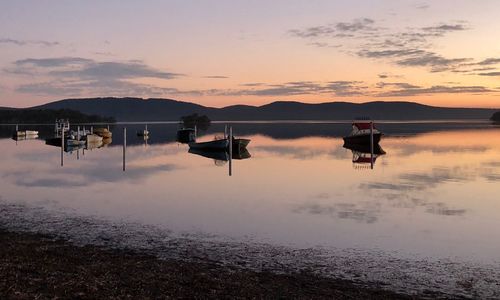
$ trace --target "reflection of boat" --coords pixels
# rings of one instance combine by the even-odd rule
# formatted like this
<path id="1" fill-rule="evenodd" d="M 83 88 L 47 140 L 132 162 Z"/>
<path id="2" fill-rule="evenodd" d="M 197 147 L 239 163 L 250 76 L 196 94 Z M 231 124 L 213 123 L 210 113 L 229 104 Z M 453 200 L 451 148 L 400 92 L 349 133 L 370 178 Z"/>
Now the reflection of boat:
<path id="1" fill-rule="evenodd" d="M 181 143 L 188 143 L 195 142 L 196 138 L 196 130 L 193 128 L 182 128 L 177 131 L 177 135 L 176 140 Z"/>
<path id="2" fill-rule="evenodd" d="M 137 136 L 142 137 L 148 137 L 149 135 L 149 131 L 147 130 L 143 130 L 141 131 L 137 131 Z"/>
<path id="3" fill-rule="evenodd" d="M 32 135 L 21 135 L 21 136 L 14 134 L 12 138 L 13 140 L 18 141 L 27 140 L 38 139 L 38 134 Z"/>
<path id="4" fill-rule="evenodd" d="M 198 149 L 190 148 L 188 152 L 194 154 L 213 159 L 214 160 L 220 164 L 216 163 L 217 165 L 221 165 L 220 162 L 224 162 L 229 161 L 229 153 L 225 150 L 214 150 Z M 233 154 L 232 159 L 236 159 L 239 160 L 246 159 L 251 157 L 250 152 L 248 152 L 248 150 L 243 148 L 242 150 L 238 151 L 234 151 Z"/>
<path id="5" fill-rule="evenodd" d="M 246 148 L 242 148 L 238 151 L 233 151 L 232 155 L 232 159 L 242 160 L 243 159 L 247 159 L 251 157 L 251 155 L 247 149 Z"/>
<path id="6" fill-rule="evenodd" d="M 367 153 L 369 154 L 371 153 L 371 149 L 370 144 L 344 144 L 344 148 L 354 151 L 363 153 Z M 379 144 L 374 144 L 373 151 L 373 153 L 377 155 L 381 155 L 386 154 L 386 153 Z"/>
<path id="7" fill-rule="evenodd" d="M 85 148 L 86 150 L 90 150 L 102 147 L 104 144 L 103 145 L 103 140 L 94 140 L 96 141 L 88 142 L 86 143 Z"/>
<path id="8" fill-rule="evenodd" d="M 221 161 L 228 161 L 229 159 L 229 154 L 224 150 L 207 150 L 192 148 L 188 149 L 188 153 L 190 153 L 202 156 L 208 158 Z"/>
<path id="9" fill-rule="evenodd" d="M 102 143 L 103 137 L 100 136 L 96 134 L 87 134 L 85 137 L 85 141 L 84 142 L 88 143 L 86 144 L 98 143 Z"/>
<path id="10" fill-rule="evenodd" d="M 371 146 L 364 144 L 351 144 L 349 145 L 344 145 L 344 148 L 351 150 L 353 155 L 352 162 L 358 167 L 371 167 L 372 161 L 374 164 L 376 160 L 379 156 L 387 154 L 386 153 L 379 144 L 374 144 L 373 151 L 373 157 L 371 151 Z"/>
<path id="11" fill-rule="evenodd" d="M 247 145 L 249 144 L 251 140 L 250 139 L 234 138 L 233 137 L 232 144 L 233 151 L 239 151 L 245 149 L 246 149 Z"/>
<path id="12" fill-rule="evenodd" d="M 229 153 L 225 150 L 207 150 L 190 148 L 188 152 L 190 153 L 199 155 L 208 158 L 221 161 L 228 161 L 229 159 Z M 234 151 L 232 154 L 232 159 L 241 160 L 250 158 L 251 156 L 247 149 L 243 149 L 239 151 Z"/>
<path id="13" fill-rule="evenodd" d="M 103 138 L 103 139 L 102 141 L 104 146 L 108 145 L 112 143 L 112 139 L 111 137 L 109 138 Z"/>
<path id="14" fill-rule="evenodd" d="M 14 134 L 14 136 L 19 137 L 26 137 L 37 136 L 39 132 L 38 131 L 30 130 L 23 130 L 21 131 L 17 130 Z"/>
<path id="15" fill-rule="evenodd" d="M 142 137 L 148 137 L 150 132 L 148 130 L 147 125 L 146 125 L 144 130 L 137 131 L 137 136 Z"/>
<path id="16" fill-rule="evenodd" d="M 360 121 L 352 123 L 352 130 L 349 136 L 343 137 L 345 144 L 370 144 L 371 140 L 371 131 L 373 122 L 367 121 Z M 373 124 L 373 141 L 375 145 L 380 141 L 382 134 L 378 129 L 377 130 Z"/>
<path id="17" fill-rule="evenodd" d="M 216 139 L 216 140 L 205 142 L 199 142 L 201 143 L 193 142 L 189 143 L 190 150 L 191 149 L 212 150 L 226 150 L 228 147 L 229 143 L 228 139 Z"/>
<path id="18" fill-rule="evenodd" d="M 93 130 L 93 133 L 101 137 L 106 138 L 111 138 L 113 133 L 106 128 L 97 128 Z"/>

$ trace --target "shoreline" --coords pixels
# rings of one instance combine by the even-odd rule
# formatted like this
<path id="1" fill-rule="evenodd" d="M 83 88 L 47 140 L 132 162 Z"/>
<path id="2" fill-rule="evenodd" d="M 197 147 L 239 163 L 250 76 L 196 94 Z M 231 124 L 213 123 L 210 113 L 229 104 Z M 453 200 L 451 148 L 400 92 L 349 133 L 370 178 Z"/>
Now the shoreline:
<path id="1" fill-rule="evenodd" d="M 304 272 L 286 275 L 269 272 L 259 272 L 205 262 L 194 262 L 172 259 L 161 259 L 137 251 L 113 249 L 100 246 L 77 246 L 68 241 L 42 234 L 14 232 L 0 226 L 0 296 L 5 299 L 48 298 L 124 298 L 269 298 L 327 299 L 404 299 L 447 298 L 435 293 L 416 296 L 401 294 L 386 290 L 379 284 L 359 284 L 353 281 L 327 278 Z"/>

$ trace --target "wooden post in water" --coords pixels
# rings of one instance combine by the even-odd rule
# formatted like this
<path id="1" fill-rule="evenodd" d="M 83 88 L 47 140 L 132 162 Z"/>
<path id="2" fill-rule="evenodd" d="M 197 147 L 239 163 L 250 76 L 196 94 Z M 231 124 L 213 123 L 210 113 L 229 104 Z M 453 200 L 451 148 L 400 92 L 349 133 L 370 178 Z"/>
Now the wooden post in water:
<path id="1" fill-rule="evenodd" d="M 91 126 L 90 133 L 93 134 L 93 126 Z"/>
<path id="2" fill-rule="evenodd" d="M 16 124 L 16 128 L 15 132 L 16 130 L 16 136 L 19 129 L 18 128 L 18 124 Z"/>
<path id="3" fill-rule="evenodd" d="M 370 141 L 371 165 L 371 169 L 373 169 L 374 162 L 373 158 L 374 154 L 374 138 L 373 131 L 374 127 L 373 125 L 373 121 L 371 121 L 370 124 Z"/>
<path id="4" fill-rule="evenodd" d="M 80 141 L 80 126 L 77 126 L 77 140 Z M 77 150 L 77 160 L 79 160 L 79 148 L 81 147 L 78 147 Z"/>
<path id="5" fill-rule="evenodd" d="M 63 166 L 63 162 L 64 158 L 63 153 L 64 155 L 64 132 L 61 132 L 61 166 Z"/>
<path id="6" fill-rule="evenodd" d="M 232 143 L 233 139 L 232 128 L 230 125 L 229 130 L 229 176 L 232 176 L 232 158 L 233 148 Z"/>
<path id="7" fill-rule="evenodd" d="M 127 170 L 126 169 L 126 127 L 124 127 L 123 132 L 123 171 Z"/>

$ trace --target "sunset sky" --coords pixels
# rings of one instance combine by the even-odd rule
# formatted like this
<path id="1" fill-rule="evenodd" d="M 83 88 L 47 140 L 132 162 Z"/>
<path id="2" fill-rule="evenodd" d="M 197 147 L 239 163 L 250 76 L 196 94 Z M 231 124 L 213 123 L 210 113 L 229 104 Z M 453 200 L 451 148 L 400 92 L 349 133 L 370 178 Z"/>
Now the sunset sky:
<path id="1" fill-rule="evenodd" d="M 219 107 L 235 104 L 259 105 L 279 100 L 290 100 L 314 103 L 336 101 L 362 102 L 373 101 L 413 101 L 432 105 L 500 108 L 500 1 L 492 0 L 470 1 L 445 0 L 433 1 L 354 1 L 286 0 L 258 1 L 254 0 L 180 1 L 51 1 L 47 0 L 19 1 L 0 0 L 0 106 L 26 107 L 66 98 L 125 96 L 149 98 L 169 98 Z"/>

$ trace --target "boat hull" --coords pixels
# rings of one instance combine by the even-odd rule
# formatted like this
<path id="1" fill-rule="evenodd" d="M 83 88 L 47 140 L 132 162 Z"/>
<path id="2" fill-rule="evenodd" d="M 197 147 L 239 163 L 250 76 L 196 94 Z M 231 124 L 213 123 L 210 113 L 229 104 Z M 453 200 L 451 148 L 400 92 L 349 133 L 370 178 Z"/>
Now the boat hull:
<path id="1" fill-rule="evenodd" d="M 369 134 L 365 134 L 367 135 L 359 135 L 347 136 L 343 138 L 345 146 L 346 145 L 361 145 L 368 144 L 368 146 L 371 142 L 371 138 Z M 382 133 L 377 133 L 373 134 L 373 140 L 374 144 L 375 144 L 379 143 L 381 139 Z"/>

